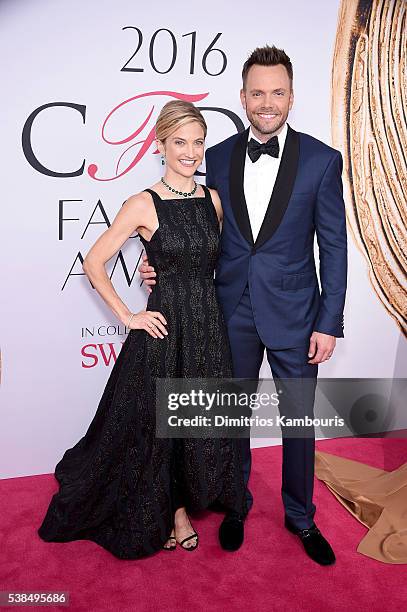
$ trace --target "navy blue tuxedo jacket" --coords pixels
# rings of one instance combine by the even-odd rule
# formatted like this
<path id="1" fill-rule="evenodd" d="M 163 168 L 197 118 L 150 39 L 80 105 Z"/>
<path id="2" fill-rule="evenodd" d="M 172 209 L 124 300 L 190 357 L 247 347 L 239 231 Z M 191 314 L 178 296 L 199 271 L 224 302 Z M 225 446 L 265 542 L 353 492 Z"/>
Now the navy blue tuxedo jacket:
<path id="1" fill-rule="evenodd" d="M 249 130 L 236 134 L 206 151 L 206 183 L 208 187 L 216 189 L 220 197 L 224 213 L 220 253 L 215 278 L 216 290 L 226 321 L 231 317 L 248 282 L 256 327 L 263 343 L 270 348 L 281 349 L 307 345 L 313 330 L 343 338 L 343 313 L 346 289 L 347 269 L 347 246 L 346 221 L 342 187 L 342 157 L 338 151 L 310 136 L 296 131 L 289 127 L 275 184 L 264 220 L 257 238 L 253 240 L 243 187 L 245 158 Z M 314 237 L 316 233 L 318 243 L 320 287 L 318 281 L 314 256 Z"/>

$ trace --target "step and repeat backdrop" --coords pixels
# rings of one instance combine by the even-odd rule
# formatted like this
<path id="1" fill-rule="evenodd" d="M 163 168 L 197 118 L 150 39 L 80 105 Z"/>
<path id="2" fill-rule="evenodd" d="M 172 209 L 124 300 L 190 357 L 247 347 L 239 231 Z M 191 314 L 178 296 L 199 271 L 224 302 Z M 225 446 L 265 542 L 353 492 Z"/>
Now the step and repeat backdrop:
<path id="1" fill-rule="evenodd" d="M 335 357 L 319 369 L 322 377 L 402 377 L 406 364 L 405 224 L 407 195 L 405 177 L 406 125 L 401 111 L 405 55 L 405 2 L 273 1 L 257 6 L 238 0 L 221 3 L 209 0 L 199 6 L 155 0 L 154 6 L 129 0 L 56 3 L 51 0 L 22 1 L 2 0 L 0 7 L 2 97 L 1 338 L 0 478 L 51 472 L 64 451 L 75 443 L 85 432 L 95 412 L 104 386 L 128 332 L 101 300 L 82 271 L 82 260 L 99 235 L 108 228 L 126 198 L 156 182 L 163 171 L 154 141 L 154 124 L 161 107 L 170 99 L 192 100 L 203 112 L 209 127 L 207 147 L 248 126 L 239 99 L 242 65 L 253 48 L 267 44 L 283 47 L 293 61 L 295 103 L 288 122 L 297 130 L 307 132 L 341 150 L 345 159 L 344 180 L 349 227 L 349 285 L 345 316 L 345 339 L 338 341 Z M 145 307 L 147 295 L 140 282 L 137 270 L 143 250 L 135 234 L 107 264 L 107 271 L 118 293 L 134 312 Z M 275 443 L 261 438 L 252 442 L 253 446 Z M 268 364 L 263 363 L 261 376 L 269 377 Z M 198 181 L 205 181 L 203 165 Z"/>

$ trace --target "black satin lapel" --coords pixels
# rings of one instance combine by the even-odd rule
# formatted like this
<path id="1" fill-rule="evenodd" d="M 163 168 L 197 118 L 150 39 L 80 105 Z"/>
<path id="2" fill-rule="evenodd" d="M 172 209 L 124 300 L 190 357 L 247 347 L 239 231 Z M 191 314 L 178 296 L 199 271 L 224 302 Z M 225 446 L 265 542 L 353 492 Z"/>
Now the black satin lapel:
<path id="1" fill-rule="evenodd" d="M 230 184 L 230 199 L 233 212 L 238 226 L 243 237 L 253 246 L 254 243 L 244 191 L 244 170 L 249 128 L 239 135 L 232 151 L 231 157 L 229 178 Z"/>
<path id="2" fill-rule="evenodd" d="M 280 164 L 272 194 L 269 203 L 264 219 L 255 243 L 256 248 L 260 246 L 270 239 L 279 226 L 286 211 L 291 195 L 297 173 L 299 154 L 299 134 L 288 125 L 288 130 Z"/>

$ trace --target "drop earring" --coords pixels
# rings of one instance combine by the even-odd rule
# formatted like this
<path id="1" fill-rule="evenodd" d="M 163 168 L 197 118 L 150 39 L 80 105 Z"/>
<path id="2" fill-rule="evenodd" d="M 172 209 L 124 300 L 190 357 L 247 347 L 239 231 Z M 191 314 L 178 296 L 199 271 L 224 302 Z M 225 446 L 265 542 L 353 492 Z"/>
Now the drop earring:
<path id="1" fill-rule="evenodd" d="M 162 155 L 161 160 L 162 165 L 165 165 L 165 157 L 166 156 Z"/>

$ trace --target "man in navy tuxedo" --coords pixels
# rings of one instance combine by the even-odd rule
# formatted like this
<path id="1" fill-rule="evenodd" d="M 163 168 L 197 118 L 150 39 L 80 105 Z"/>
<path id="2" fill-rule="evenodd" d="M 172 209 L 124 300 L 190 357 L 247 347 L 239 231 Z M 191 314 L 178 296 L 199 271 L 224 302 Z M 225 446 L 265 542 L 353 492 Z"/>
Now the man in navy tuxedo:
<path id="1" fill-rule="evenodd" d="M 223 209 L 221 252 L 215 278 L 217 293 L 228 329 L 235 377 L 257 379 L 265 350 L 274 380 L 313 381 L 311 392 L 298 394 L 295 400 L 300 414 L 312 417 L 318 364 L 332 357 L 337 337 L 343 337 L 343 313 L 346 289 L 347 263 L 346 223 L 341 180 L 342 158 L 339 152 L 309 135 L 295 131 L 286 122 L 293 103 L 293 71 L 291 61 L 283 50 L 268 46 L 255 50 L 244 64 L 241 100 L 251 127 L 208 149 L 206 156 L 206 184 L 218 191 Z M 283 434 L 283 461 L 282 492 L 286 528 L 300 538 L 308 555 L 317 563 L 328 565 L 336 561 L 332 549 L 313 521 L 316 508 L 312 500 L 313 493 L 315 440 L 313 436 L 298 438 Z M 227 514 L 219 530 L 220 541 L 224 550 L 237 550 L 243 541 L 245 516 Z M 249 480 L 251 461 L 250 440 L 244 437 L 241 441 L 246 484 Z M 314 257 L 314 237 L 316 233 L 319 250 L 319 288 Z M 149 282 L 151 267 L 141 265 L 142 278 Z M 248 507 L 254 500 L 248 489 Z M 280 412 L 284 413 L 284 402 L 280 403 Z"/>

